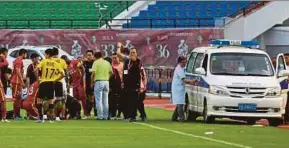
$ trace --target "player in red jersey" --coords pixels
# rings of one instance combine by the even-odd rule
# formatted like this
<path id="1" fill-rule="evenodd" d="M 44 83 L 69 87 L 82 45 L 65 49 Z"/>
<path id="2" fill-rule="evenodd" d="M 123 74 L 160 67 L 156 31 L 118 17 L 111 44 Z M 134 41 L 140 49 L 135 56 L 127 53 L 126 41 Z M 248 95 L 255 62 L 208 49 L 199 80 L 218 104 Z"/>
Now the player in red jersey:
<path id="1" fill-rule="evenodd" d="M 72 88 L 73 88 L 73 95 L 76 99 L 80 101 L 82 105 L 84 113 L 84 115 L 83 119 L 87 119 L 88 113 L 86 98 L 85 91 L 86 93 L 85 86 L 85 80 L 84 69 L 83 64 L 81 58 L 74 60 L 70 62 L 69 69 L 70 76 Z"/>
<path id="2" fill-rule="evenodd" d="M 38 111 L 35 104 L 38 94 L 39 85 L 38 81 L 36 81 L 31 85 L 30 86 L 27 91 L 28 92 L 27 99 L 22 102 L 22 109 L 25 109 L 29 115 L 33 116 L 36 119 L 38 119 L 39 115 L 38 116 Z"/>
<path id="3" fill-rule="evenodd" d="M 20 49 L 19 54 L 19 56 L 14 60 L 13 65 L 13 69 L 12 76 L 10 81 L 12 89 L 12 96 L 14 100 L 13 108 L 14 110 L 14 119 L 22 119 L 20 115 L 21 103 L 22 93 L 22 89 L 24 86 L 25 85 L 23 79 L 23 72 L 24 70 L 23 59 L 25 59 L 27 55 L 27 50 L 25 49 Z"/>
<path id="4" fill-rule="evenodd" d="M 4 122 L 9 122 L 6 118 L 6 99 L 4 90 L 2 81 L 1 80 L 0 78 L 0 104 L 2 105 L 0 106 L 1 110 L 1 119 L 2 117 L 1 121 Z M 2 48 L 1 50 L 0 48 L 0 77 L 1 77 L 2 74 L 3 76 L 3 67 L 8 66 L 8 61 L 6 59 L 8 50 L 6 48 Z"/>

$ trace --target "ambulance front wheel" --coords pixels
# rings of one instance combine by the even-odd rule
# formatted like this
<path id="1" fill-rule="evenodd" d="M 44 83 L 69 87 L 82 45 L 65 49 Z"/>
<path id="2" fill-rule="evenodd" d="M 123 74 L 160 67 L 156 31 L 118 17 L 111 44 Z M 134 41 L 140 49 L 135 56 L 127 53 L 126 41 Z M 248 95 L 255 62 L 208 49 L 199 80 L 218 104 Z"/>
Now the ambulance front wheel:
<path id="1" fill-rule="evenodd" d="M 209 123 L 214 123 L 215 121 L 215 117 L 214 116 L 210 116 L 206 113 L 208 112 L 207 103 L 206 99 L 204 100 L 203 115 L 203 119 L 204 123 L 211 124 Z"/>
<path id="2" fill-rule="evenodd" d="M 186 102 L 185 106 L 186 120 L 189 121 L 196 121 L 196 120 L 199 115 L 197 112 L 190 110 L 190 105 L 189 101 L 188 96 L 186 93 L 185 100 L 185 104 Z"/>
<path id="3" fill-rule="evenodd" d="M 197 112 L 189 110 L 189 108 L 187 108 L 186 117 L 187 121 L 196 121 L 196 120 L 199 115 Z"/>

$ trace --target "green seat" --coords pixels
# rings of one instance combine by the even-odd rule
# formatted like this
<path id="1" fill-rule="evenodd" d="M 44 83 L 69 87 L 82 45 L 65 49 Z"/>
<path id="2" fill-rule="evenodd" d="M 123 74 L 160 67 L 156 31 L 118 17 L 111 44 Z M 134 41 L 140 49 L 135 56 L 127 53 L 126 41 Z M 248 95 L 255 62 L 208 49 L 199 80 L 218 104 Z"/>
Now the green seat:
<path id="1" fill-rule="evenodd" d="M 29 28 L 28 27 L 28 22 L 26 21 L 8 21 L 8 28 L 23 29 Z"/>
<path id="2" fill-rule="evenodd" d="M 71 21 L 52 21 L 51 24 L 53 26 L 60 27 L 65 26 L 69 26 L 70 28 L 71 24 Z"/>
<path id="3" fill-rule="evenodd" d="M 87 24 L 87 22 L 85 21 L 74 21 L 73 24 L 74 27 L 72 28 L 80 28 L 81 29 L 86 28 Z"/>
<path id="4" fill-rule="evenodd" d="M 27 21 L 16 21 L 19 20 L 36 20 L 34 21 L 30 21 L 30 28 L 40 29 L 41 27 L 45 28 L 49 27 L 49 20 L 55 20 L 51 22 L 51 26 L 58 29 L 71 28 L 71 21 L 64 21 L 64 19 L 71 20 L 75 19 L 80 21 L 74 23 L 77 27 L 85 29 L 86 28 L 99 28 L 98 21 L 99 17 L 99 8 L 95 7 L 96 2 L 92 1 L 70 1 L 72 2 L 64 1 L 34 1 L 18 2 L 12 1 L 10 2 L 0 2 L 0 7 L 3 9 L 0 9 L 0 20 L 15 20 L 13 21 L 9 21 L 8 28 L 13 28 L 17 29 L 24 28 L 28 28 L 28 24 Z M 103 7 L 104 5 L 108 6 L 106 10 L 101 11 L 103 15 L 103 19 L 109 17 L 109 12 L 113 11 L 113 17 L 123 11 L 126 7 L 126 2 L 112 1 L 96 1 L 102 5 Z M 6 21 L 2 21 L 0 24 L 0 28 L 7 27 L 2 23 Z M 95 21 L 87 20 L 88 19 L 96 20 Z M 128 2 L 132 4 L 135 2 Z"/>
<path id="5" fill-rule="evenodd" d="M 32 26 L 49 26 L 49 21 L 31 21 L 30 24 Z"/>
<path id="6" fill-rule="evenodd" d="M 50 27 L 48 26 L 30 26 L 30 29 L 50 29 Z"/>
<path id="7" fill-rule="evenodd" d="M 0 21 L 0 26 L 1 30 L 2 28 L 6 28 L 6 22 L 4 21 Z"/>

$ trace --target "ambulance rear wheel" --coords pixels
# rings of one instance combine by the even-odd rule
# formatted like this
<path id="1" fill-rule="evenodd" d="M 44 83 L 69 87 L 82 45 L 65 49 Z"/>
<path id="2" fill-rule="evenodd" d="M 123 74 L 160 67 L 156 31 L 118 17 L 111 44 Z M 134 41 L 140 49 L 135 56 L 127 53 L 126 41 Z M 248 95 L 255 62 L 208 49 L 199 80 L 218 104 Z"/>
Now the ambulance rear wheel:
<path id="1" fill-rule="evenodd" d="M 203 119 L 204 123 L 211 124 L 209 123 L 214 123 L 215 121 L 215 117 L 214 116 L 210 116 L 206 113 L 208 113 L 207 103 L 205 99 L 204 101 L 203 114 Z"/>
<path id="2" fill-rule="evenodd" d="M 268 119 L 269 125 L 272 126 L 277 126 L 281 125 L 283 121 L 281 121 L 283 120 L 278 118 L 274 118 L 272 119 Z"/>

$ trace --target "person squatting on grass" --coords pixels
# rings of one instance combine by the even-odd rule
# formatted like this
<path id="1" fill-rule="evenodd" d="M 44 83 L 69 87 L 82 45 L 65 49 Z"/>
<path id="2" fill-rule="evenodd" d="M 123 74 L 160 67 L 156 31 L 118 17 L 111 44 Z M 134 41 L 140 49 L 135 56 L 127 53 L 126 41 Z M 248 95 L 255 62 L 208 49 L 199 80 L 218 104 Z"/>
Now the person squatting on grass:
<path id="1" fill-rule="evenodd" d="M 25 49 L 20 49 L 19 54 L 19 56 L 15 59 L 13 63 L 13 67 L 12 76 L 10 81 L 12 89 L 12 96 L 14 100 L 13 105 L 14 115 L 14 119 L 22 119 L 22 117 L 20 115 L 21 106 L 22 94 L 22 90 L 25 86 L 25 84 L 23 78 L 24 65 L 23 64 L 23 59 L 25 59 L 27 55 L 27 50 Z"/>
<path id="2" fill-rule="evenodd" d="M 83 63 L 81 58 L 79 58 L 71 61 L 69 66 L 69 70 L 71 81 L 70 80 L 73 90 L 73 95 L 77 100 L 81 102 L 83 110 L 84 115 L 83 119 L 87 119 L 88 115 L 87 102 L 85 93 L 86 91 L 86 85 L 85 70 L 83 66 Z"/>
<path id="3" fill-rule="evenodd" d="M 2 80 L 1 78 L 0 87 L 0 102 L 1 106 L 0 104 L 1 112 L 1 122 L 9 122 L 6 118 L 6 98 L 3 86 Z M 8 62 L 6 58 L 7 58 L 7 51 L 9 51 L 5 48 L 1 48 L 3 49 L 0 49 L 0 76 L 4 75 L 3 70 L 4 67 L 8 66 Z"/>
<path id="4" fill-rule="evenodd" d="M 97 119 L 100 120 L 107 120 L 109 117 L 109 106 L 108 102 L 109 84 L 109 78 L 112 73 L 112 68 L 109 62 L 103 59 L 102 57 L 102 53 L 99 51 L 98 51 L 93 55 L 95 56 L 95 60 L 92 67 L 92 82 L 94 82 L 94 86 L 91 83 L 91 87 L 94 87 L 95 104 L 96 105 L 97 113 Z"/>
<path id="5" fill-rule="evenodd" d="M 30 57 L 32 63 L 29 65 L 26 71 L 26 85 L 29 91 L 30 86 L 36 81 L 36 76 L 34 72 L 39 62 L 39 55 L 36 53 L 32 53 Z M 35 99 L 35 104 L 33 105 L 38 104 L 36 103 L 37 99 Z M 28 111 L 27 113 L 27 118 L 28 116 Z"/>
<path id="6" fill-rule="evenodd" d="M 27 114 L 33 118 L 34 119 L 39 119 L 39 116 L 38 111 L 35 105 L 38 95 L 39 85 L 38 81 L 35 81 L 33 84 L 29 85 L 29 87 L 27 91 L 28 93 L 27 98 L 24 100 L 22 100 L 21 107 L 21 108 L 26 110 Z"/>
<path id="7" fill-rule="evenodd" d="M 195 85 L 197 82 L 196 78 L 192 80 L 186 79 L 185 74 L 185 68 L 184 70 L 187 61 L 185 56 L 180 56 L 177 61 L 178 63 L 177 67 L 175 69 L 173 76 L 171 92 L 173 93 L 171 94 L 172 100 L 174 105 L 175 103 L 176 107 L 172 117 L 172 121 L 181 121 L 181 122 L 185 120 L 184 114 L 185 96 L 185 83 L 189 83 L 193 85 Z"/>

